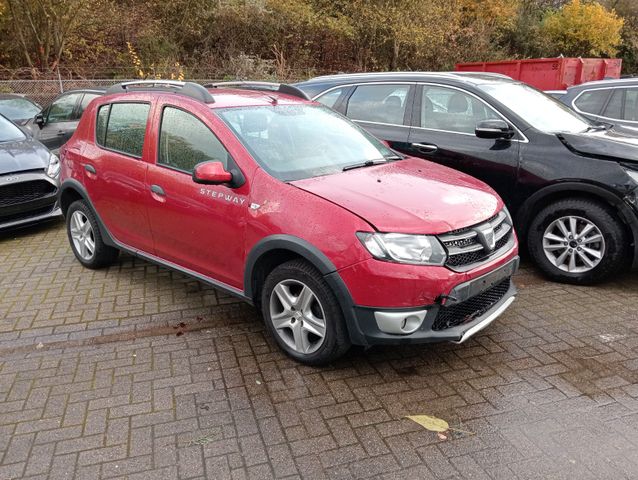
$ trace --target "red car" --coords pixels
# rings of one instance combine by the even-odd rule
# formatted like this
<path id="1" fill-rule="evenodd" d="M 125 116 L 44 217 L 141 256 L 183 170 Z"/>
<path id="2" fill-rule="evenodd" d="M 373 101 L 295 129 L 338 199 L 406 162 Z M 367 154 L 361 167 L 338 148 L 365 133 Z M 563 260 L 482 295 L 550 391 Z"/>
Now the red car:
<path id="1" fill-rule="evenodd" d="M 285 352 L 303 363 L 322 364 L 341 356 L 350 345 L 401 344 L 443 341 L 462 342 L 489 324 L 511 304 L 516 292 L 511 279 L 519 264 L 517 241 L 510 216 L 497 194 L 481 181 L 443 166 L 400 155 L 339 114 L 309 100 L 302 92 L 288 85 L 246 84 L 234 89 L 222 84 L 208 88 L 187 82 L 118 84 L 88 106 L 73 137 L 60 151 L 62 165 L 60 203 L 66 218 L 69 240 L 75 256 L 85 267 L 98 268 L 115 261 L 120 249 L 186 274 L 252 302 L 263 314 L 266 325 Z"/>

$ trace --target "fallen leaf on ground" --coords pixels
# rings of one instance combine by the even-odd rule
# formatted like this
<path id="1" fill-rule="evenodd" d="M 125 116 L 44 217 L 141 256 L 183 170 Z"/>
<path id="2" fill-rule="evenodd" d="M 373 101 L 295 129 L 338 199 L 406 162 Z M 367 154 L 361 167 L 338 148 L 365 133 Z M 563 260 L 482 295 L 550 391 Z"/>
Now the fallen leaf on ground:
<path id="1" fill-rule="evenodd" d="M 413 421 L 422 426 L 428 430 L 435 432 L 444 432 L 450 429 L 449 424 L 445 420 L 435 417 L 427 415 L 417 415 L 415 416 L 407 416 L 407 418 Z"/>
<path id="2" fill-rule="evenodd" d="M 445 432 L 452 431 L 470 435 L 474 435 L 476 433 L 449 426 L 448 422 L 439 418 L 427 415 L 416 415 L 414 416 L 409 416 L 405 417 L 424 427 L 429 431 L 436 432 L 441 439 L 447 439 L 447 435 L 443 435 Z"/>

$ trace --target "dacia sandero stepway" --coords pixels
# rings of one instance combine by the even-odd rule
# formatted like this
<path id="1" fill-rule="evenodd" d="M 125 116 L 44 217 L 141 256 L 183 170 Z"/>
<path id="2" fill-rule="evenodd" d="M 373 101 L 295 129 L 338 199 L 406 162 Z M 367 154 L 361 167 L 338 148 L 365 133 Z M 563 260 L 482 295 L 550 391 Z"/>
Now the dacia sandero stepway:
<path id="1" fill-rule="evenodd" d="M 117 84 L 88 106 L 73 137 L 61 149 L 61 205 L 72 250 L 81 264 L 96 269 L 114 261 L 121 250 L 189 275 L 251 302 L 262 312 L 267 327 L 285 353 L 307 364 L 323 364 L 343 355 L 350 345 L 403 344 L 442 341 L 462 342 L 492 322 L 514 301 L 515 289 L 511 279 L 519 264 L 517 240 L 509 213 L 496 193 L 481 181 L 449 168 L 398 154 L 335 111 L 311 101 L 299 90 L 288 85 L 244 83 L 202 86 L 192 83 L 154 81 Z"/>

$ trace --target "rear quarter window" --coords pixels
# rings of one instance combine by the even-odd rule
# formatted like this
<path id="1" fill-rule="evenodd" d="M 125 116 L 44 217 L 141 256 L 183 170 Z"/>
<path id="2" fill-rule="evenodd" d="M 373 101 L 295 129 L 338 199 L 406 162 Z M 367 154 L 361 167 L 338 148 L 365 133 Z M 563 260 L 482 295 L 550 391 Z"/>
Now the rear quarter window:
<path id="1" fill-rule="evenodd" d="M 97 114 L 96 127 L 96 143 L 104 148 L 126 154 L 138 158 L 142 156 L 147 121 L 150 105 L 142 103 L 115 103 L 100 107 Z"/>
<path id="2" fill-rule="evenodd" d="M 599 114 L 601 111 L 609 95 L 609 90 L 591 90 L 583 92 L 575 101 L 574 105 L 582 112 L 593 114 Z"/>

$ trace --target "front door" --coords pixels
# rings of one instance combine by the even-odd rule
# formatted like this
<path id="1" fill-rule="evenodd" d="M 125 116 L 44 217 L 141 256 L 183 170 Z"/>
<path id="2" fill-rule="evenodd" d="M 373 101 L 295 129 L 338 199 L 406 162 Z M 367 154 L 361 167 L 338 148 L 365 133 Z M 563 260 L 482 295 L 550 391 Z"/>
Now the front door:
<path id="1" fill-rule="evenodd" d="M 213 126 L 210 120 L 204 121 L 195 115 L 170 105 L 166 105 L 156 113 L 162 117 L 155 120 L 159 128 L 159 137 L 155 163 L 149 166 L 147 182 L 149 217 L 157 256 L 180 266 L 204 275 L 224 284 L 243 289 L 243 268 L 245 217 L 249 204 L 248 196 L 249 188 L 247 183 L 236 189 L 223 185 L 204 185 L 195 183 L 191 177 L 197 163 L 208 161 L 221 161 L 228 170 L 233 161 L 228 151 L 213 132 Z"/>
<path id="2" fill-rule="evenodd" d="M 47 108 L 43 114 L 45 122 L 40 130 L 36 124 L 33 128 L 36 138 L 51 150 L 57 150 L 70 139 L 77 126 L 79 119 L 76 114 L 78 103 L 83 94 L 81 93 L 69 93 L 58 98 Z"/>
<path id="3" fill-rule="evenodd" d="M 502 116 L 487 104 L 477 97 L 457 88 L 429 84 L 419 86 L 415 103 L 414 125 L 409 134 L 409 147 L 403 152 L 436 162 L 464 172 L 485 182 L 497 191 L 507 203 L 514 200 L 519 160 L 519 142 L 524 139 L 518 131 L 512 140 L 480 139 L 475 134 L 476 125 L 483 120 L 496 119 L 503 120 Z"/>

